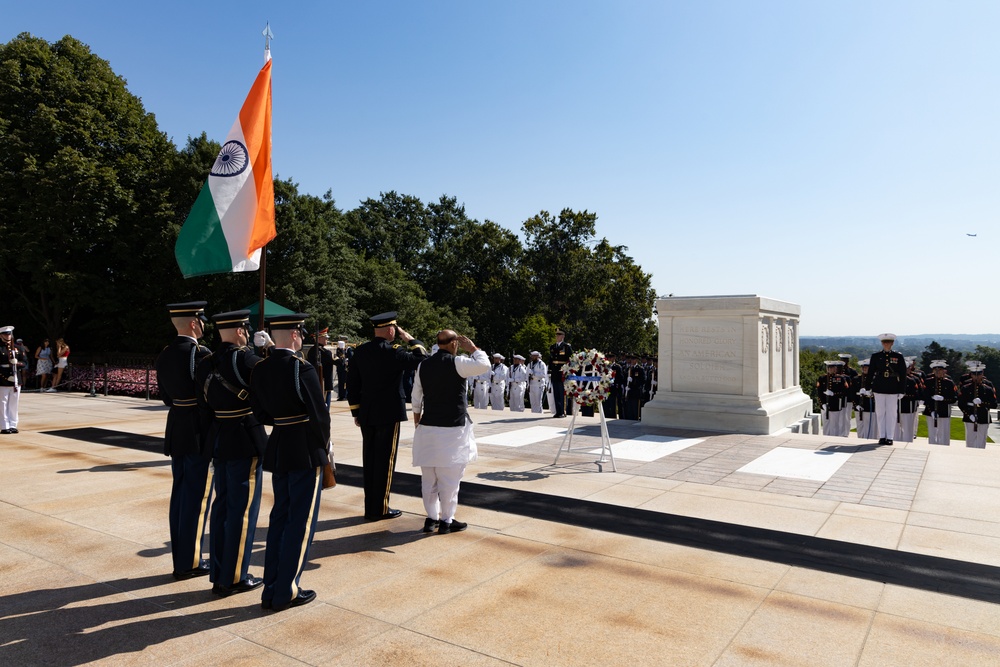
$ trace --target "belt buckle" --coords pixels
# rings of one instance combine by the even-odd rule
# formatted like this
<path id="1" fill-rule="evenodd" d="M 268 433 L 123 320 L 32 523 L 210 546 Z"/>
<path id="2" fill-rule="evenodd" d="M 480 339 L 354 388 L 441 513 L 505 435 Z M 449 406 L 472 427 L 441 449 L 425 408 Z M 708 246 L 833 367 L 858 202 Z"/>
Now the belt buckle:
<path id="1" fill-rule="evenodd" d="M 237 396 L 241 401 L 245 401 L 248 399 L 249 395 L 248 391 L 245 389 L 241 389 Z"/>
<path id="2" fill-rule="evenodd" d="M 884 377 L 886 378 L 890 377 L 890 373 L 887 371 L 884 372 Z"/>

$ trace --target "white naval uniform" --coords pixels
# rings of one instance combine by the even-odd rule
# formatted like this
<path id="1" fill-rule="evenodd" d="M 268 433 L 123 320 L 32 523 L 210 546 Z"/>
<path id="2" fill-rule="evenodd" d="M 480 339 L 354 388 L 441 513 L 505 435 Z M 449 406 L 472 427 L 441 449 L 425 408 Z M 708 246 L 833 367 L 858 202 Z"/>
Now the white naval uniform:
<path id="1" fill-rule="evenodd" d="M 511 365 L 509 372 L 509 402 L 511 411 L 521 412 L 525 409 L 524 399 L 525 391 L 529 375 L 527 368 L 523 363 Z"/>
<path id="2" fill-rule="evenodd" d="M 508 368 L 502 362 L 493 366 L 491 370 L 490 389 L 490 405 L 493 410 L 503 410 L 505 406 L 504 403 L 506 387 L 508 375 Z"/>
<path id="3" fill-rule="evenodd" d="M 477 449 L 471 419 L 467 419 L 463 426 L 450 427 L 418 425 L 415 430 L 412 449 L 412 464 L 421 468 L 422 496 L 426 513 L 429 518 L 447 523 L 453 520 L 457 507 L 460 482 L 468 463 L 477 459 Z M 470 378 L 484 370 L 489 371 L 489 360 L 483 350 L 476 350 L 471 357 L 454 356 L 456 370 L 461 377 Z M 414 409 L 422 408 L 424 392 L 417 367 L 411 396 Z"/>
<path id="4" fill-rule="evenodd" d="M 488 406 L 489 396 L 490 370 L 488 369 L 483 373 L 472 378 L 474 384 L 473 395 L 473 407 L 480 409 L 486 409 Z"/>
<path id="5" fill-rule="evenodd" d="M 542 396 L 547 382 L 548 374 L 548 370 L 546 364 L 540 360 L 533 360 L 528 365 L 529 377 L 529 397 L 532 413 L 543 413 L 543 403 Z"/>
<path id="6" fill-rule="evenodd" d="M 5 355 L 1 358 L 7 363 L 0 365 L 0 372 L 14 385 L 0 387 L 0 417 L 2 417 L 2 430 L 16 429 L 19 419 L 18 415 L 20 391 L 20 367 L 21 361 L 18 353 L 15 349 L 12 354 L 14 363 Z"/>

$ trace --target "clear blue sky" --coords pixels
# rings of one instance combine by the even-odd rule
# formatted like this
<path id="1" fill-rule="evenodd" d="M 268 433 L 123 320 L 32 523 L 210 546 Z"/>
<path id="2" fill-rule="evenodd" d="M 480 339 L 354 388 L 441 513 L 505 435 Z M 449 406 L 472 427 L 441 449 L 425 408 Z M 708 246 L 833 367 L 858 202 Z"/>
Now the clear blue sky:
<path id="1" fill-rule="evenodd" d="M 519 231 L 523 221 L 541 210 L 585 209 L 598 213 L 598 234 L 626 247 L 663 295 L 757 294 L 801 304 L 803 335 L 839 335 L 1000 332 L 996 265 L 1000 192 L 1000 2 L 842 1 L 565 1 L 381 0 L 377 2 L 148 2 L 5 2 L 0 40 L 25 31 L 52 41 L 70 33 L 110 63 L 178 145 L 205 130 L 212 139 L 224 139 L 262 62 L 264 22 L 273 29 L 274 173 L 316 196 L 330 190 L 342 210 L 389 189 L 430 201 L 455 195 L 471 215 Z"/>

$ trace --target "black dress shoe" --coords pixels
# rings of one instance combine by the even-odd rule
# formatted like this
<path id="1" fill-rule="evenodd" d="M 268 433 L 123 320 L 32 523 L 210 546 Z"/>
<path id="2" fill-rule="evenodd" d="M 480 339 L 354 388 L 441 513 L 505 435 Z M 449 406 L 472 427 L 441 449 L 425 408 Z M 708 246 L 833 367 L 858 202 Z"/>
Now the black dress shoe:
<path id="1" fill-rule="evenodd" d="M 427 518 L 424 523 L 423 530 L 424 533 L 432 533 L 439 529 L 440 521 Z"/>
<path id="2" fill-rule="evenodd" d="M 12 428 L 8 430 L 11 434 L 15 434 L 19 433 L 19 430 L 16 428 Z"/>
<path id="3" fill-rule="evenodd" d="M 468 523 L 453 520 L 447 523 L 441 522 L 437 532 L 440 534 L 445 534 L 459 532 L 466 530 L 468 526 Z"/>
<path id="4" fill-rule="evenodd" d="M 891 439 L 886 439 L 886 444 L 891 446 L 892 444 L 893 446 L 893 440 Z"/>
<path id="5" fill-rule="evenodd" d="M 210 572 L 209 566 L 207 560 L 202 560 L 199 566 L 190 570 L 184 571 L 177 571 L 173 572 L 173 577 L 177 580 L 184 580 L 202 576 L 207 576 Z"/>
<path id="6" fill-rule="evenodd" d="M 228 587 L 217 585 L 213 586 L 212 593 L 225 597 L 235 594 L 246 592 L 259 588 L 263 583 L 262 578 L 249 576 L 234 586 Z"/>
<path id="7" fill-rule="evenodd" d="M 315 591 L 309 590 L 300 590 L 299 594 L 285 605 L 277 605 L 272 602 L 270 608 L 276 611 L 282 611 L 288 608 L 293 607 L 301 606 L 312 602 L 316 597 Z"/>
<path id="8" fill-rule="evenodd" d="M 10 434 L 13 432 L 9 429 L 2 429 L 4 430 L 0 430 L 0 434 Z"/>
<path id="9" fill-rule="evenodd" d="M 389 509 L 385 514 L 373 516 L 365 515 L 365 519 L 369 521 L 377 521 L 397 518 L 402 514 L 401 510 L 395 509 Z"/>
<path id="10" fill-rule="evenodd" d="M 270 600 L 263 600 L 262 598 L 261 604 L 261 608 L 265 610 L 269 610 L 272 609 L 272 601 Z"/>

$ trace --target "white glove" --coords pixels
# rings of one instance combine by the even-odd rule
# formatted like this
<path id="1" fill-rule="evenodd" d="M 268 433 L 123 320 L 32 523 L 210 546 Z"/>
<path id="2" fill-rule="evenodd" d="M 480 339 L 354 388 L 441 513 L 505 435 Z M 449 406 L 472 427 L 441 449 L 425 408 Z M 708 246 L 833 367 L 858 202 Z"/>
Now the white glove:
<path id="1" fill-rule="evenodd" d="M 266 331 L 257 331 L 254 335 L 254 342 L 255 346 L 260 347 L 266 347 L 273 346 L 274 342 Z"/>
<path id="2" fill-rule="evenodd" d="M 824 394 L 828 396 L 834 396 L 834 392 L 831 391 L 831 390 L 828 390 L 824 391 Z"/>
<path id="3" fill-rule="evenodd" d="M 975 414 L 974 414 L 970 416 L 970 420 L 973 424 L 974 423 L 977 421 L 977 418 Z"/>
<path id="4" fill-rule="evenodd" d="M 982 402 L 980 398 L 979 399 L 978 397 L 973 400 L 973 405 L 979 406 Z"/>
<path id="5" fill-rule="evenodd" d="M 933 395 L 932 398 L 935 401 L 942 401 L 944 400 L 943 396 L 939 395 Z"/>

